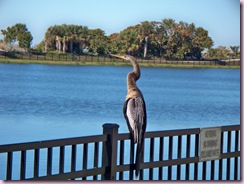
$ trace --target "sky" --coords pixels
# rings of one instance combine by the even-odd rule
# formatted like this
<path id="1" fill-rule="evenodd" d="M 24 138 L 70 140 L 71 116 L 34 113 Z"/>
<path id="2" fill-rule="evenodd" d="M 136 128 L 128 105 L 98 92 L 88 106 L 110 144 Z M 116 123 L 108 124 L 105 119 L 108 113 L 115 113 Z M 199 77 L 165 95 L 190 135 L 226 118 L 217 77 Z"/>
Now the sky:
<path id="1" fill-rule="evenodd" d="M 154 0 L 70 0 L 0 0 L 0 30 L 4 29 L 17 23 L 24 23 L 33 36 L 32 47 L 43 40 L 46 31 L 51 25 L 72 24 L 86 26 L 90 29 L 100 28 L 105 31 L 106 35 L 109 35 L 113 33 L 118 33 L 129 26 L 135 25 L 143 21 L 160 21 L 166 18 L 173 18 L 176 22 L 183 21 L 189 23 L 193 23 L 198 27 L 202 27 L 208 31 L 210 36 L 214 42 L 214 47 L 223 46 L 235 46 L 240 45 L 240 0 Z M 0 35 L 0 39 L 3 39 L 3 35 Z"/>

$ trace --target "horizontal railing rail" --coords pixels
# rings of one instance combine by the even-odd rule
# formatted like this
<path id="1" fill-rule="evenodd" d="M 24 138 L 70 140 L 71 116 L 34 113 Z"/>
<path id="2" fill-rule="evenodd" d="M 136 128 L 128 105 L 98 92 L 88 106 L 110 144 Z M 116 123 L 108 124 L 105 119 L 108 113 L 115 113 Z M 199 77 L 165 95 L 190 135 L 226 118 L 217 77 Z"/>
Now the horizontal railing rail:
<path id="1" fill-rule="evenodd" d="M 1 145 L 0 148 L 0 153 L 8 152 L 21 151 L 33 149 L 49 148 L 54 147 L 71 145 L 80 144 L 85 144 L 99 142 L 107 141 L 107 136 L 105 135 L 94 135 L 96 136 L 77 137 L 73 138 L 69 138 L 53 140 L 38 141 L 34 142 L 24 143 L 15 144 Z"/>

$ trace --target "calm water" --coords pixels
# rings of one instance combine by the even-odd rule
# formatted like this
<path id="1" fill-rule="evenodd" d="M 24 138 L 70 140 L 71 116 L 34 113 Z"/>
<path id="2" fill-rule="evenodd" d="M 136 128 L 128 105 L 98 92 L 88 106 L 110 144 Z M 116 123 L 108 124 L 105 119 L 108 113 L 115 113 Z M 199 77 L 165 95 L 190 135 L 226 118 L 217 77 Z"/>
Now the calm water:
<path id="1" fill-rule="evenodd" d="M 0 134 L 0 144 L 16 143 L 21 142 L 81 136 L 98 134 L 102 134 L 102 125 L 105 123 L 115 123 L 120 124 L 119 133 L 129 132 L 122 113 L 122 109 L 126 94 L 126 75 L 132 69 L 131 67 L 89 66 L 61 66 L 37 65 L 0 64 L 0 121 L 1 125 Z M 240 124 L 240 70 L 220 69 L 173 69 L 151 68 L 142 68 L 142 75 L 137 84 L 143 92 L 147 107 L 148 120 L 147 131 L 175 129 L 229 125 L 234 124 Z"/>
<path id="2" fill-rule="evenodd" d="M 129 67 L 112 67 L 106 66 L 102 67 L 33 65 L 0 64 L 0 127 L 0 144 L 16 143 L 90 135 L 102 134 L 102 125 L 105 123 L 116 123 L 120 125 L 119 132 L 122 133 L 129 132 L 122 113 L 122 109 L 126 94 L 126 75 L 133 68 Z M 147 107 L 148 120 L 147 131 L 153 131 L 175 129 L 181 129 L 240 124 L 240 70 L 216 69 L 172 69 L 150 68 L 142 68 L 142 78 L 137 82 L 144 95 Z M 0 179 L 5 179 L 6 167 L 6 155 L 1 155 Z M 19 154 L 14 157 L 14 164 L 13 179 L 19 179 Z M 27 177 L 33 177 L 33 161 L 28 162 L 27 167 Z M 42 161 L 40 167 L 40 174 L 45 176 L 46 168 L 45 161 Z M 58 161 L 54 165 L 53 172 L 58 174 Z M 125 152 L 125 163 L 129 163 L 129 152 Z M 149 150 L 145 148 L 145 161 L 149 161 L 148 155 Z M 81 156 L 77 161 L 77 169 L 81 169 Z M 54 149 L 54 156 L 56 159 L 59 151 Z M 68 165 L 64 168 L 69 172 L 70 166 Z M 33 155 L 27 158 L 33 160 Z M 70 158 L 67 159 L 70 165 Z M 70 150 L 67 149 L 68 155 Z M 43 153 L 44 157 L 47 153 Z"/>

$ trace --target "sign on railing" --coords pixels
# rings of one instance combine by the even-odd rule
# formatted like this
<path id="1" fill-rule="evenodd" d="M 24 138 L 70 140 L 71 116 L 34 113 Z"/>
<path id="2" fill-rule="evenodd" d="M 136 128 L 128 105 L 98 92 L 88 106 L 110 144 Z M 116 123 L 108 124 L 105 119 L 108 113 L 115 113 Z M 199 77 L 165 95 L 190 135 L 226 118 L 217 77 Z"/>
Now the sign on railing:
<path id="1" fill-rule="evenodd" d="M 204 161 L 220 159 L 221 151 L 221 127 L 216 127 L 218 128 L 202 128 L 200 131 L 200 152 L 199 161 Z"/>

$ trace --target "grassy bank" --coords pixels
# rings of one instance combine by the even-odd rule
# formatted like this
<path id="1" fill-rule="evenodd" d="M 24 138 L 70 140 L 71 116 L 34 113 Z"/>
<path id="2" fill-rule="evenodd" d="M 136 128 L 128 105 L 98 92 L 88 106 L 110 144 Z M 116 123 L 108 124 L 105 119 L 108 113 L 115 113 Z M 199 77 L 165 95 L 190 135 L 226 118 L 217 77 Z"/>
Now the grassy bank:
<path id="1" fill-rule="evenodd" d="M 113 61 L 108 61 L 104 62 L 98 61 L 61 61 L 41 60 L 33 60 L 13 59 L 0 59 L 0 63 L 4 63 L 21 64 L 39 64 L 58 65 L 68 65 L 87 66 L 129 66 L 131 65 L 129 62 L 121 60 Z M 240 69 L 240 66 L 232 66 L 214 65 L 201 65 L 195 64 L 195 65 L 191 63 L 192 64 L 173 64 L 149 63 L 140 63 L 140 66 L 145 67 L 150 67 L 169 68 L 216 68 L 235 69 Z"/>

